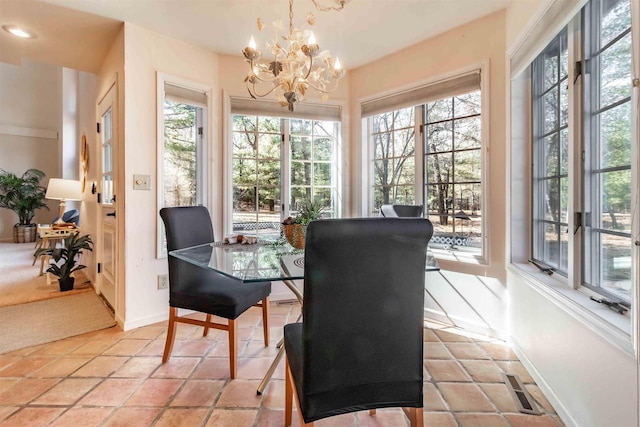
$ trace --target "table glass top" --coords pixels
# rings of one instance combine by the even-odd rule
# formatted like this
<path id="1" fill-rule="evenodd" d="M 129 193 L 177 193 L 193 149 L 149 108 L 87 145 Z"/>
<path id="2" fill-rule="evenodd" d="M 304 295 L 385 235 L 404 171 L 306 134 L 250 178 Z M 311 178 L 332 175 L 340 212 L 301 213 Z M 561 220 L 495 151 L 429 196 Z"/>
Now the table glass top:
<path id="1" fill-rule="evenodd" d="M 248 282 L 303 279 L 304 257 L 304 251 L 293 247 L 283 238 L 279 236 L 266 236 L 260 235 L 258 243 L 250 245 L 236 244 L 226 244 L 218 242 L 171 251 L 169 255 L 201 267 L 215 270 L 225 275 Z M 439 271 L 438 263 L 432 253 L 427 251 L 427 271 Z"/>

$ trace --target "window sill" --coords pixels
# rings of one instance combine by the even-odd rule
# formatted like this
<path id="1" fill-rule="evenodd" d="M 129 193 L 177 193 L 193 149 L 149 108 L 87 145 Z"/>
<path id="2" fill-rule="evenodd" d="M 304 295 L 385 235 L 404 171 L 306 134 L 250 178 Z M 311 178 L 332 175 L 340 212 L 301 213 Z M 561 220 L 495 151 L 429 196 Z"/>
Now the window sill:
<path id="1" fill-rule="evenodd" d="M 487 265 L 483 257 L 476 252 L 478 251 L 459 248 L 454 250 L 437 246 L 431 246 L 430 244 L 429 248 L 436 258 L 439 260 L 453 261 L 462 263 L 480 265 Z"/>
<path id="2" fill-rule="evenodd" d="M 530 286 L 568 314 L 610 343 L 631 356 L 635 357 L 631 336 L 631 330 L 630 311 L 623 315 L 619 314 L 608 308 L 589 299 L 589 295 L 586 291 L 571 289 L 563 282 L 540 271 L 532 265 L 520 263 L 512 263 L 507 266 L 508 271 L 522 279 Z"/>

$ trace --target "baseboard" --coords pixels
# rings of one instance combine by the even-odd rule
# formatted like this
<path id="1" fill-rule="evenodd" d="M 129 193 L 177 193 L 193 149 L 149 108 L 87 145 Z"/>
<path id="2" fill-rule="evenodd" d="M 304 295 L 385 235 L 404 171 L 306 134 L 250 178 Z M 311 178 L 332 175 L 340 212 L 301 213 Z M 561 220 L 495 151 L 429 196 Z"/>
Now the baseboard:
<path id="1" fill-rule="evenodd" d="M 125 322 L 123 323 L 117 319 L 116 320 L 121 327 L 126 331 L 137 328 L 150 325 L 156 323 L 166 321 L 168 318 L 169 311 L 167 306 L 167 309 L 163 310 L 162 313 L 159 313 Z"/>
<path id="2" fill-rule="evenodd" d="M 578 424 L 547 382 L 516 342 L 511 338 L 510 342 L 512 349 L 521 362 L 524 366 L 526 370 L 534 380 L 536 384 L 542 391 L 544 395 L 551 404 L 558 415 L 567 427 L 579 427 Z"/>
<path id="3" fill-rule="evenodd" d="M 448 315 L 441 311 L 425 308 L 424 311 L 424 315 L 425 319 L 432 319 L 436 321 L 458 327 L 480 335 L 487 336 L 507 341 L 509 338 L 507 331 L 503 331 L 488 327 L 488 326 L 470 322 L 462 318 L 456 316 Z"/>

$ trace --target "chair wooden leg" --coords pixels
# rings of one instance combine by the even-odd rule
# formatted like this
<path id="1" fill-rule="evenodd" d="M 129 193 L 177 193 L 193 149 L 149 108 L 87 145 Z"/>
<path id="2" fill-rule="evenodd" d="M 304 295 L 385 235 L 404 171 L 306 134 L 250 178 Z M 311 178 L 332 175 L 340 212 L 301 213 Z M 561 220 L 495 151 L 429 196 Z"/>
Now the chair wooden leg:
<path id="1" fill-rule="evenodd" d="M 269 323 L 268 319 L 269 315 L 269 301 L 268 297 L 267 297 L 262 300 L 263 329 L 264 340 L 265 346 L 269 346 Z"/>
<path id="2" fill-rule="evenodd" d="M 175 324 L 175 319 L 177 315 L 177 307 L 169 307 L 169 316 L 167 334 L 163 356 L 162 363 L 166 363 L 168 360 L 171 354 L 175 338 L 175 333 L 176 329 Z"/>
<path id="3" fill-rule="evenodd" d="M 230 378 L 235 379 L 237 372 L 237 352 L 238 348 L 237 337 L 237 323 L 233 320 L 229 319 L 228 322 L 229 345 L 230 369 Z"/>
<path id="4" fill-rule="evenodd" d="M 293 394 L 293 383 L 288 362 L 285 356 L 285 420 L 285 427 L 291 426 L 292 421 Z"/>
<path id="5" fill-rule="evenodd" d="M 369 410 L 369 415 L 371 416 L 376 415 L 376 409 L 373 409 Z"/>
<path id="6" fill-rule="evenodd" d="M 205 325 L 203 333 L 203 337 L 206 337 L 208 334 L 210 328 L 206 326 Z M 211 321 L 211 317 L 213 317 L 209 314 L 207 314 L 206 317 L 205 322 L 210 323 Z"/>
<path id="7" fill-rule="evenodd" d="M 409 419 L 411 427 L 423 427 L 423 408 L 409 407 L 411 408 L 403 408 L 404 413 Z"/>

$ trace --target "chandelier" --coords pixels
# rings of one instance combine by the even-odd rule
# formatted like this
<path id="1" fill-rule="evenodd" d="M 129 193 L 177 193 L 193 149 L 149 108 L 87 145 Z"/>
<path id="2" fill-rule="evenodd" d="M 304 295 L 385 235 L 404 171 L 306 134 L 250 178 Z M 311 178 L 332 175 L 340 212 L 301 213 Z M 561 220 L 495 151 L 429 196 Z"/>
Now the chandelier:
<path id="1" fill-rule="evenodd" d="M 256 47 L 255 41 L 252 35 L 248 46 L 243 51 L 244 59 L 249 63 L 250 71 L 245 80 L 249 94 L 254 99 L 267 96 L 273 93 L 283 107 L 288 106 L 289 111 L 294 111 L 294 106 L 296 102 L 304 100 L 306 94 L 309 89 L 313 89 L 321 94 L 321 98 L 323 102 L 328 98 L 328 94 L 334 91 L 338 85 L 338 80 L 344 76 L 345 72 L 342 68 L 338 58 L 334 59 L 327 50 L 321 52 L 312 31 L 305 29 L 298 29 L 293 27 L 293 0 L 289 0 L 289 34 L 280 36 L 280 32 L 284 30 L 281 22 L 274 22 L 271 26 L 275 31 L 274 39 L 270 42 L 265 43 L 265 48 L 273 54 L 273 59 L 261 59 L 262 54 Z M 346 0 L 334 0 L 340 5 L 336 7 L 325 7 L 318 4 L 317 0 L 312 0 L 318 11 L 342 10 Z M 306 17 L 306 24 L 312 26 L 316 23 L 313 13 L 308 13 Z M 259 32 L 266 26 L 259 17 L 257 23 Z M 260 93 L 257 87 L 265 87 L 264 92 Z"/>

